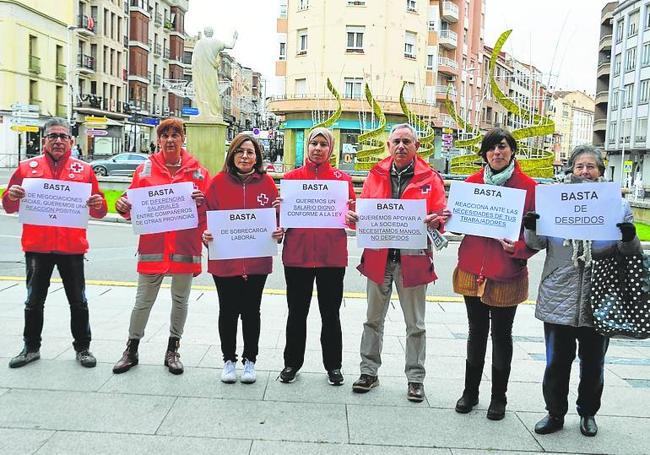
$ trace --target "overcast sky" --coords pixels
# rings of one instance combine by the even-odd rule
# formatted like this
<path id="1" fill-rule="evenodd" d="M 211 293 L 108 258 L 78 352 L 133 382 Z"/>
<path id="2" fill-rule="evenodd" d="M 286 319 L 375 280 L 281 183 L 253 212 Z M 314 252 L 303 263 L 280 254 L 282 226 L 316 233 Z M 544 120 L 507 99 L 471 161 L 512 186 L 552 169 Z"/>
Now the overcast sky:
<path id="1" fill-rule="evenodd" d="M 567 90 L 578 89 L 594 94 L 595 90 L 600 18 L 600 12 L 607 0 L 486 0 L 486 14 L 485 43 L 492 46 L 500 33 L 511 27 L 513 31 L 504 49 L 519 60 L 532 63 L 545 74 L 544 81 L 555 88 Z M 273 80 L 277 54 L 276 21 L 278 9 L 276 0 L 191 0 L 185 23 L 187 33 L 194 35 L 205 26 L 210 25 L 215 29 L 215 36 L 223 40 L 229 40 L 235 28 L 239 33 L 239 38 L 234 50 L 230 51 L 240 63 L 262 73 L 267 80 Z"/>

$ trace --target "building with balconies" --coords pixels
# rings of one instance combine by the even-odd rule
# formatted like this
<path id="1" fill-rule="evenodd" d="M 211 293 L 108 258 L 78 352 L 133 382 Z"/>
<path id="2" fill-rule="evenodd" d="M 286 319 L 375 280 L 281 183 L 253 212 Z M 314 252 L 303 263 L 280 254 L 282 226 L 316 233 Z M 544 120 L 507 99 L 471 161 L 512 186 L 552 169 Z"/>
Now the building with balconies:
<path id="1" fill-rule="evenodd" d="M 593 145 L 601 147 L 605 146 L 610 77 L 612 40 L 613 30 L 612 18 L 614 10 L 618 4 L 617 0 L 606 4 L 601 11 L 600 30 L 600 38 L 598 52 L 597 78 L 595 104 L 593 134 Z"/>
<path id="2" fill-rule="evenodd" d="M 76 22 L 72 2 L 45 2 L 34 0 L 21 1 L 0 2 L 0 38 L 4 44 L 0 61 L 0 95 L 0 167 L 14 167 L 29 154 L 40 153 L 43 122 L 54 116 L 66 117 L 66 101 L 68 94 L 66 83 L 68 64 L 67 27 Z"/>
<path id="3" fill-rule="evenodd" d="M 279 0 L 280 12 L 277 22 L 278 44 L 278 59 L 276 63 L 276 85 L 280 92 L 269 101 L 268 110 L 284 119 L 285 144 L 284 157 L 287 165 L 303 163 L 305 133 L 327 113 L 336 109 L 333 97 L 325 85 L 329 78 L 342 97 L 342 115 L 333 128 L 337 141 L 337 155 L 341 156 L 343 149 L 359 149 L 358 134 L 371 128 L 372 111 L 364 96 L 364 84 L 367 83 L 386 116 L 388 125 L 407 121 L 398 100 L 402 87 L 410 109 L 430 122 L 440 134 L 442 128 L 456 127 L 444 104 L 448 94 L 460 109 L 474 119 L 477 105 L 474 101 L 482 84 L 481 72 L 482 58 L 483 11 L 484 3 L 480 0 L 402 0 L 326 2 L 299 0 Z M 436 157 L 440 156 L 442 149 L 440 139 L 436 139 Z M 460 81 L 467 81 L 467 89 Z"/>
<path id="4" fill-rule="evenodd" d="M 578 91 L 557 91 L 552 94 L 552 106 L 549 113 L 555 124 L 555 140 L 554 149 L 556 162 L 566 164 L 571 152 L 576 146 L 591 143 L 593 139 L 593 122 L 595 102 L 593 98 L 585 93 Z"/>

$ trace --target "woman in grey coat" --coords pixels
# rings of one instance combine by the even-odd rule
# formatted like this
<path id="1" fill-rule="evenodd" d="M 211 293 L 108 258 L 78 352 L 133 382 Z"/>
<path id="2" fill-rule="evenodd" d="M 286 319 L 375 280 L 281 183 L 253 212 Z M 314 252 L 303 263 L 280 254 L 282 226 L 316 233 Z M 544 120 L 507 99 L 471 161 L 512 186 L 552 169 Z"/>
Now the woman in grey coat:
<path id="1" fill-rule="evenodd" d="M 592 258 L 615 254 L 617 249 L 623 254 L 641 253 L 641 246 L 634 227 L 632 212 L 627 201 L 622 199 L 622 222 L 617 224 L 622 234 L 622 241 L 584 241 L 541 236 L 536 234 L 536 221 L 540 216 L 532 211 L 524 215 L 525 241 L 529 247 L 537 250 L 546 249 L 546 257 L 538 294 L 535 316 L 544 322 L 546 353 L 546 366 L 543 382 L 543 392 L 548 415 L 536 424 L 535 433 L 548 434 L 562 429 L 568 408 L 568 397 L 571 366 L 576 354 L 576 340 L 580 365 L 580 381 L 578 389 L 577 411 L 580 416 L 580 430 L 584 436 L 596 436 L 597 426 L 594 417 L 600 407 L 604 381 L 604 359 L 610 339 L 597 334 L 593 326 L 593 319 L 590 301 Z M 599 150 L 589 145 L 575 147 L 568 161 L 565 183 L 587 183 L 602 182 L 605 167 Z"/>

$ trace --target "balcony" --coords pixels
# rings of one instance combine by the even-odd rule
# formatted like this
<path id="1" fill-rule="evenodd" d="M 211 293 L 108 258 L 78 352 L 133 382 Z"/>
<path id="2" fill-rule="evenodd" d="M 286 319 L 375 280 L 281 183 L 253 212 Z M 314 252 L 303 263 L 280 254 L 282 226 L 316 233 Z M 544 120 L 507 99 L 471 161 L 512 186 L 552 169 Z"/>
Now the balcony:
<path id="1" fill-rule="evenodd" d="M 594 121 L 593 128 L 594 132 L 599 131 L 606 131 L 606 127 L 607 121 L 606 119 L 599 119 Z"/>
<path id="2" fill-rule="evenodd" d="M 450 87 L 450 86 L 444 85 L 437 85 L 435 86 L 436 92 L 436 99 L 441 100 L 445 100 L 447 99 L 447 95 L 448 87 Z M 449 95 L 449 97 L 451 101 L 455 101 L 456 99 L 456 92 L 455 87 L 451 86 L 451 88 Z"/>
<path id="3" fill-rule="evenodd" d="M 170 50 L 169 48 L 165 48 L 163 52 L 163 59 L 165 60 L 169 60 L 170 58 Z"/>
<path id="4" fill-rule="evenodd" d="M 459 17 L 459 9 L 457 5 L 450 1 L 442 1 L 442 11 L 441 18 L 448 22 L 454 23 L 458 21 Z"/>
<path id="5" fill-rule="evenodd" d="M 442 30 L 440 33 L 439 45 L 447 49 L 457 49 L 457 35 L 454 31 L 450 30 Z"/>
<path id="6" fill-rule="evenodd" d="M 162 26 L 163 22 L 163 18 L 162 13 L 156 13 L 155 16 L 154 22 L 156 26 Z"/>
<path id="7" fill-rule="evenodd" d="M 159 87 L 161 84 L 161 76 L 157 74 L 155 76 L 154 74 L 153 86 L 155 87 Z"/>
<path id="8" fill-rule="evenodd" d="M 608 101 L 609 91 L 607 90 L 603 90 L 605 91 L 601 91 L 597 92 L 595 99 L 595 104 L 607 103 Z"/>
<path id="9" fill-rule="evenodd" d="M 144 14 L 148 17 L 150 17 L 150 15 L 148 5 L 148 1 L 146 0 L 130 0 L 131 11 L 136 10 Z"/>
<path id="10" fill-rule="evenodd" d="M 57 64 L 56 67 L 56 73 L 55 77 L 57 81 L 65 81 L 67 72 L 67 68 L 66 65 L 61 64 Z"/>
<path id="11" fill-rule="evenodd" d="M 159 44 L 155 44 L 154 47 L 153 52 L 154 56 L 160 57 L 161 55 L 162 50 L 162 46 Z"/>
<path id="12" fill-rule="evenodd" d="M 149 112 L 150 110 L 150 103 L 145 100 L 133 99 L 135 100 L 130 100 L 130 102 L 131 110 L 140 113 Z"/>
<path id="13" fill-rule="evenodd" d="M 603 76 L 609 76 L 610 74 L 611 62 L 608 60 L 599 63 L 597 70 L 597 77 L 599 78 Z"/>
<path id="14" fill-rule="evenodd" d="M 459 68 L 458 63 L 454 60 L 450 59 L 446 57 L 438 57 L 438 71 L 446 74 L 455 76 L 458 75 Z"/>
<path id="15" fill-rule="evenodd" d="M 76 29 L 79 34 L 89 36 L 93 36 L 96 30 L 96 19 L 90 16 L 83 15 L 79 15 L 77 25 L 78 28 Z"/>
<path id="16" fill-rule="evenodd" d="M 165 31 L 172 31 L 174 26 L 173 27 L 173 23 L 170 20 L 166 19 L 164 21 L 164 27 Z"/>
<path id="17" fill-rule="evenodd" d="M 603 51 L 612 49 L 611 48 L 612 42 L 612 35 L 611 33 L 601 37 L 599 45 L 599 51 Z"/>
<path id="18" fill-rule="evenodd" d="M 129 12 L 129 2 L 126 0 L 124 0 L 123 5 L 123 9 L 125 14 L 128 14 Z"/>
<path id="19" fill-rule="evenodd" d="M 83 54 L 77 55 L 77 66 L 80 72 L 84 74 L 90 74 L 95 72 L 96 68 L 96 62 L 95 58 L 89 55 Z"/>
<path id="20" fill-rule="evenodd" d="M 29 58 L 29 72 L 35 74 L 40 74 L 41 72 L 41 65 L 40 58 L 32 55 L 30 55 Z"/>
<path id="21" fill-rule="evenodd" d="M 125 48 L 128 48 L 129 42 L 129 40 L 128 35 L 124 35 L 123 40 L 123 44 Z"/>
<path id="22" fill-rule="evenodd" d="M 64 104 L 57 104 L 56 107 L 56 116 L 60 118 L 66 118 L 67 116 L 67 106 Z"/>

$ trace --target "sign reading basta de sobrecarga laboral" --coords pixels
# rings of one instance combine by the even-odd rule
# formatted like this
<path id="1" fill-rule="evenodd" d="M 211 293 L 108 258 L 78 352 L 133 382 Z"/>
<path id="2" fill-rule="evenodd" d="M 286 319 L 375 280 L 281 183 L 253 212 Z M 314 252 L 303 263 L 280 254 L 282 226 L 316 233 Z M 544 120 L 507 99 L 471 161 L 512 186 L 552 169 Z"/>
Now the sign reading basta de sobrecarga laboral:
<path id="1" fill-rule="evenodd" d="M 92 185 L 87 183 L 36 178 L 25 178 L 22 183 L 26 196 L 20 201 L 19 210 L 19 222 L 26 224 L 78 228 L 87 228 L 89 213 L 87 202 L 91 194 Z"/>
<path id="2" fill-rule="evenodd" d="M 348 194 L 349 185 L 347 181 L 327 180 L 282 180 L 280 192 L 282 200 L 280 207 L 280 225 L 284 228 L 344 228 L 347 209 Z"/>
<path id="3" fill-rule="evenodd" d="M 623 221 L 620 185 L 616 183 L 589 183 L 542 185 L 536 186 L 536 212 L 541 216 L 537 221 L 536 230 L 538 234 L 566 239 L 587 240 L 621 240 L 621 232 L 615 225 Z"/>
<path id="4" fill-rule="evenodd" d="M 357 199 L 356 207 L 359 220 L 357 224 L 357 246 L 365 248 L 389 248 L 422 249 L 427 247 L 427 237 L 424 219 L 426 215 L 426 200 L 422 199 Z"/>
<path id="5" fill-rule="evenodd" d="M 473 235 L 487 238 L 516 240 L 519 238 L 526 194 L 525 190 L 500 186 L 460 182 L 452 182 L 450 187 L 447 205 L 452 214 L 444 226 L 446 231 Z"/>
<path id="6" fill-rule="evenodd" d="M 219 210 L 207 212 L 207 220 L 208 230 L 213 236 L 213 241 L 209 243 L 209 259 L 226 259 L 264 257 L 277 255 L 278 244 L 271 236 L 276 227 L 276 210 L 272 208 L 264 208 L 261 209 Z"/>
<path id="7" fill-rule="evenodd" d="M 198 227 L 198 217 L 196 203 L 191 197 L 193 186 L 193 182 L 182 182 L 173 184 L 152 186 L 127 190 L 127 197 L 132 206 L 131 211 L 131 219 L 135 234 L 147 234 L 183 230 Z"/>

